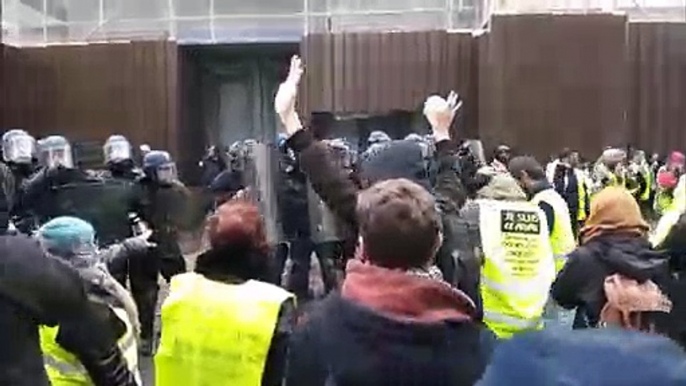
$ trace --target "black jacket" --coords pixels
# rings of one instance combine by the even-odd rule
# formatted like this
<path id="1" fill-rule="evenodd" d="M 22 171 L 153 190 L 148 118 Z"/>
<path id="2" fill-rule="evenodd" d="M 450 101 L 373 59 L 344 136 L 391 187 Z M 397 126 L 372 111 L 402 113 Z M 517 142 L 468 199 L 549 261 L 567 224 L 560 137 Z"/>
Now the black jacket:
<path id="1" fill-rule="evenodd" d="M 25 386 L 41 386 L 49 384 L 44 370 L 38 332 L 39 325 L 60 326 L 60 344 L 79 357 L 96 385 L 136 385 L 134 380 L 117 348 L 117 337 L 108 333 L 109 317 L 87 300 L 83 282 L 76 271 L 56 259 L 46 257 L 36 241 L 24 236 L 0 236 L 0 341 L 2 345 L 0 352 L 0 385 Z"/>
<path id="2" fill-rule="evenodd" d="M 239 284 L 250 279 L 268 282 L 270 272 L 267 258 L 261 255 L 249 253 L 243 250 L 226 249 L 212 250 L 208 251 L 198 257 L 196 264 L 195 272 L 201 274 L 207 279 L 226 283 Z M 289 340 L 295 324 L 296 316 L 295 300 L 291 299 L 284 302 L 281 306 L 277 323 L 268 353 L 262 378 L 261 386 L 281 386 L 285 374 Z"/>
<path id="3" fill-rule="evenodd" d="M 551 289 L 554 300 L 563 307 L 569 309 L 577 308 L 577 316 L 575 320 L 575 328 L 592 327 L 597 325 L 602 308 L 606 302 L 604 291 L 604 281 L 606 277 L 618 273 L 641 282 L 652 280 L 664 290 L 670 285 L 670 280 L 668 261 L 665 255 L 651 250 L 650 245 L 645 239 L 625 236 L 598 236 L 575 250 L 569 256 L 566 264 L 553 284 Z"/>
<path id="4" fill-rule="evenodd" d="M 421 175 L 422 168 L 412 168 L 413 164 L 424 164 L 420 150 L 417 162 L 408 161 L 410 148 L 409 144 L 402 144 L 398 147 L 405 152 L 400 154 L 385 151 L 382 157 L 368 164 L 363 173 L 377 180 L 392 178 L 407 178 L 432 190 L 436 198 L 437 203 L 443 215 L 444 235 L 445 240 L 436 257 L 436 262 L 447 280 L 472 296 L 471 285 L 466 288 L 461 287 L 463 282 L 474 282 L 455 276 L 461 272 L 458 268 L 455 257 L 460 255 L 455 249 L 459 242 L 453 238 L 461 237 L 459 232 L 453 232 L 455 219 L 450 216 L 459 216 L 459 208 L 464 202 L 465 197 L 459 193 L 465 191 L 453 167 L 457 160 L 455 143 L 446 140 L 436 144 L 436 155 L 438 168 L 434 186 L 429 186 L 428 174 Z M 288 140 L 288 144 L 299 156 L 301 168 L 307 175 L 315 191 L 335 214 L 356 234 L 358 229 L 356 215 L 357 195 L 359 188 L 346 172 L 329 159 L 328 152 L 325 144 L 314 140 L 312 133 L 308 130 L 302 130 L 295 134 Z M 473 298 L 478 304 L 478 299 Z"/>
<path id="5" fill-rule="evenodd" d="M 287 386 L 381 386 L 385 385 L 402 386 L 418 385 L 427 386 L 471 386 L 478 380 L 487 364 L 494 342 L 493 334 L 476 323 L 466 322 L 412 323 L 385 317 L 364 306 L 343 298 L 335 291 L 308 314 L 305 323 L 298 327 L 291 340 Z"/>

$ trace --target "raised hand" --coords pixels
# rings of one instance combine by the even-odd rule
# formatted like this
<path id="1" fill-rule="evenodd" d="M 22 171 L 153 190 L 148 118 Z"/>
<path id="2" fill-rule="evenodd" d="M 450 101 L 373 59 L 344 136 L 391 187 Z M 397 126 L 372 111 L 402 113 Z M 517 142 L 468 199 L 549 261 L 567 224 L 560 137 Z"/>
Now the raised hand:
<path id="1" fill-rule="evenodd" d="M 437 95 L 433 95 L 427 98 L 424 107 L 424 114 L 431 125 L 434 137 L 436 142 L 450 138 L 449 130 L 452 122 L 457 112 L 462 107 L 462 102 L 457 92 L 451 91 L 446 101 L 443 97 Z"/>
<path id="2" fill-rule="evenodd" d="M 297 98 L 298 88 L 304 69 L 301 58 L 296 55 L 292 57 L 289 73 L 286 80 L 280 86 L 275 98 L 275 109 L 286 129 L 286 133 L 290 136 L 302 128 L 300 120 L 295 108 Z"/>

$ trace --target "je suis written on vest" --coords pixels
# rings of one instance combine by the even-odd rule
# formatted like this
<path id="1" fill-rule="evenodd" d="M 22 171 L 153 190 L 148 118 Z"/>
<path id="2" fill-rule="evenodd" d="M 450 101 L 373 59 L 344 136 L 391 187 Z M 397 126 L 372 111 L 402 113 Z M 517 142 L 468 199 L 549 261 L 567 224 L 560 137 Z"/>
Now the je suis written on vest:
<path id="1" fill-rule="evenodd" d="M 535 277 L 537 274 L 536 268 L 539 261 L 537 256 L 538 240 L 537 235 L 539 235 L 541 230 L 540 218 L 536 212 L 527 211 L 505 210 L 501 210 L 501 229 L 503 240 L 503 245 L 508 252 L 505 256 L 505 261 L 511 268 L 512 274 L 520 278 Z"/>

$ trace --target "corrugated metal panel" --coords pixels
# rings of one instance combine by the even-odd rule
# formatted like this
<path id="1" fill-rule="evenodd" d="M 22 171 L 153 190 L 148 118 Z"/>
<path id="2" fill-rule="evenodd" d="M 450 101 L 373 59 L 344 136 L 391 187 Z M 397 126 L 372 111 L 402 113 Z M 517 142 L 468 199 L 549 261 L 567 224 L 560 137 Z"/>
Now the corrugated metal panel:
<path id="1" fill-rule="evenodd" d="M 501 142 L 511 144 L 523 152 L 531 153 L 542 159 L 564 147 L 575 148 L 588 155 L 597 154 L 604 145 L 620 145 L 628 142 L 629 136 L 625 119 L 627 71 L 625 35 L 626 17 L 610 15 L 503 15 L 493 17 L 488 42 L 482 42 L 479 95 L 480 101 L 479 127 L 481 135 L 491 147 Z"/>
<path id="2" fill-rule="evenodd" d="M 385 114 L 394 110 L 416 111 L 421 108 L 423 102 L 428 95 L 436 93 L 445 94 L 453 88 L 462 94 L 469 106 L 467 114 L 475 117 L 464 117 L 470 132 L 476 133 L 477 90 L 476 73 L 478 67 L 475 60 L 477 56 L 472 35 L 467 33 L 448 33 L 444 30 L 406 33 L 369 33 L 315 34 L 304 37 L 301 49 L 307 68 L 301 105 L 302 112 L 332 112 L 338 114 Z"/>
<path id="3" fill-rule="evenodd" d="M 38 137 L 60 133 L 75 141 L 102 141 L 113 133 L 125 134 L 133 144 L 148 143 L 155 147 L 166 148 L 178 155 L 177 129 L 178 97 L 175 60 L 177 55 L 175 43 L 161 41 L 114 44 L 95 44 L 79 46 L 53 46 L 45 48 L 26 48 L 20 49 L 4 48 L 3 127 L 22 127 Z"/>
<path id="4" fill-rule="evenodd" d="M 686 148 L 686 131 L 684 127 L 686 120 L 686 110 L 683 105 L 686 100 L 686 23 L 629 23 L 629 46 L 632 96 L 627 114 L 635 143 L 649 151 L 664 153 L 673 150 Z"/>

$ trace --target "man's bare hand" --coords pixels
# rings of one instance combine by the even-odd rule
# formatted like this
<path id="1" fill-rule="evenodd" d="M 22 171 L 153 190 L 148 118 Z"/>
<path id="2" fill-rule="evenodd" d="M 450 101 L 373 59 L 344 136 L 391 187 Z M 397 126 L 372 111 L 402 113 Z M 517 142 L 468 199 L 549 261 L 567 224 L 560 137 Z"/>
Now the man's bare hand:
<path id="1" fill-rule="evenodd" d="M 436 142 L 443 140 L 450 139 L 450 135 L 449 130 L 453 120 L 458 110 L 461 108 L 462 104 L 458 94 L 453 91 L 452 90 L 448 96 L 447 100 L 442 97 L 434 94 L 427 99 L 424 106 L 424 113 L 432 128 L 434 138 Z"/>
<path id="2" fill-rule="evenodd" d="M 299 84 L 304 72 L 304 68 L 300 57 L 296 55 L 291 58 L 291 65 L 287 79 L 281 84 L 275 98 L 275 109 L 285 127 L 287 135 L 291 136 L 303 127 L 300 120 L 295 107 L 297 98 Z"/>

